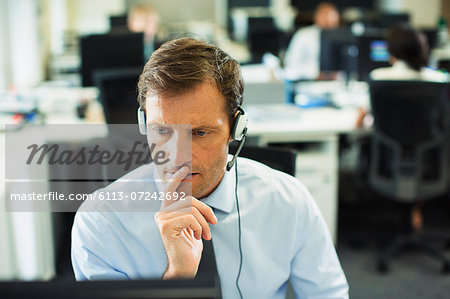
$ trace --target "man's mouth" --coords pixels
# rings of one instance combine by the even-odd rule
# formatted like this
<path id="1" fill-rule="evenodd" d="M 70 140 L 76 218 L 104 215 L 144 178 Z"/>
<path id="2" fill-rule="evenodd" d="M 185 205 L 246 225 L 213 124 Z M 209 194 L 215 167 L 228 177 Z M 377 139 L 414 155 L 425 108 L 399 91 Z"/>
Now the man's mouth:
<path id="1" fill-rule="evenodd" d="M 195 178 L 199 176 L 200 174 L 197 172 L 189 172 L 185 177 L 181 179 L 182 182 L 191 181 Z M 170 178 L 173 177 L 176 172 L 177 171 L 169 171 L 167 172 L 166 172 L 168 177 Z"/>
<path id="2" fill-rule="evenodd" d="M 188 173 L 182 180 L 182 182 L 191 181 L 196 177 L 200 174 L 199 173 L 195 173 L 195 172 L 193 173 Z"/>

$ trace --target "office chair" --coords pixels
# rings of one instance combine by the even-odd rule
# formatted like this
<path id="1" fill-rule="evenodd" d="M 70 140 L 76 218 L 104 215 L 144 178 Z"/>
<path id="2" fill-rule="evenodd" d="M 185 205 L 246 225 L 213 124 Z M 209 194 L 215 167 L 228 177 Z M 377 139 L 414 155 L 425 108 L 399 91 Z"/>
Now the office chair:
<path id="1" fill-rule="evenodd" d="M 98 69 L 93 72 L 93 80 L 95 85 L 99 90 L 100 101 L 103 107 L 105 118 L 107 124 L 137 124 L 136 113 L 138 108 L 137 95 L 137 85 L 142 69 L 141 67 L 126 67 L 124 68 L 120 68 Z"/>
<path id="2" fill-rule="evenodd" d="M 370 81 L 370 88 L 371 103 L 374 120 L 374 130 L 371 140 L 370 156 L 367 182 L 370 189 L 395 201 L 406 203 L 412 206 L 411 217 L 412 233 L 405 236 L 399 236 L 387 248 L 378 260 L 378 270 L 383 273 L 389 271 L 389 262 L 395 255 L 408 248 L 413 247 L 425 252 L 436 259 L 442 262 L 444 273 L 450 273 L 450 260 L 441 252 L 430 246 L 426 240 L 428 236 L 422 229 L 422 221 L 420 207 L 426 201 L 442 195 L 448 191 L 449 181 L 449 119 L 448 84 L 444 83 L 409 81 Z"/>
<path id="3" fill-rule="evenodd" d="M 261 163 L 265 164 L 270 167 L 280 171 L 284 172 L 293 176 L 295 175 L 296 155 L 295 151 L 287 149 L 274 147 L 262 147 L 251 145 L 246 144 L 242 149 L 239 155 L 241 157 L 252 159 Z M 235 154 L 237 147 L 237 143 L 231 143 L 229 147 L 229 154 Z"/>

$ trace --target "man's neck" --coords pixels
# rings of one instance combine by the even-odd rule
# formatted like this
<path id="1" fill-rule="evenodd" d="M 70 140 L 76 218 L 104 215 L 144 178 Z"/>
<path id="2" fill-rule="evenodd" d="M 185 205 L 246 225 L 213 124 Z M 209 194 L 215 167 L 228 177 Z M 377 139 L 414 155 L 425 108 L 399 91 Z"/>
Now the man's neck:
<path id="1" fill-rule="evenodd" d="M 198 197 L 194 195 L 194 197 L 200 200 L 210 196 L 217 188 L 219 186 L 223 179 L 226 172 L 224 167 L 221 176 L 220 174 L 220 179 L 218 181 L 215 185 L 204 192 L 198 196 Z"/>

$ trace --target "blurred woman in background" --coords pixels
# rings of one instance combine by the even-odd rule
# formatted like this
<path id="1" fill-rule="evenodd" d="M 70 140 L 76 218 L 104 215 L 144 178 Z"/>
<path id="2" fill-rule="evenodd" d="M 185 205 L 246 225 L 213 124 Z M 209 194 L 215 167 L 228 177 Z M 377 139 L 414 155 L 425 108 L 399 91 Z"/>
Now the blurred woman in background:
<path id="1" fill-rule="evenodd" d="M 429 48 L 426 35 L 407 24 L 397 24 L 390 27 L 387 33 L 387 41 L 390 57 L 389 61 L 392 66 L 375 69 L 370 74 L 371 80 L 417 80 L 443 82 L 448 81 L 448 75 L 441 72 L 433 70 L 427 67 L 429 55 Z"/>

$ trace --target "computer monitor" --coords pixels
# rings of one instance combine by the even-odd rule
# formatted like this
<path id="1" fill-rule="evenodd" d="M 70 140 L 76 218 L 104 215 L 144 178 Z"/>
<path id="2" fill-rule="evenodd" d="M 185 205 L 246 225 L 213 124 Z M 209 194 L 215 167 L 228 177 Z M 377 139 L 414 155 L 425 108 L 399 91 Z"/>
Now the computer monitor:
<path id="1" fill-rule="evenodd" d="M 384 13 L 378 13 L 375 18 L 375 25 L 379 28 L 388 28 L 393 25 L 400 23 L 410 23 L 410 14 L 408 13 L 388 13 L 382 12 Z"/>
<path id="2" fill-rule="evenodd" d="M 358 69 L 358 77 L 360 81 L 369 81 L 369 73 L 373 70 L 377 68 L 390 66 L 389 61 L 389 54 L 385 37 L 385 32 L 381 30 L 376 32 L 368 33 L 358 36 L 358 57 L 357 61 Z"/>
<path id="3" fill-rule="evenodd" d="M 356 62 L 355 62 L 357 54 L 356 42 L 356 38 L 349 28 L 341 28 L 337 29 L 327 29 L 321 31 L 320 54 L 320 72 L 341 71 L 345 71 L 348 75 L 355 71 L 356 71 Z"/>
<path id="4" fill-rule="evenodd" d="M 280 50 L 283 33 L 276 28 L 273 17 L 248 17 L 247 39 L 248 43 L 250 52 L 252 56 L 252 60 L 251 63 L 261 63 L 263 55 L 267 52 L 269 52 L 275 55 L 278 55 Z"/>
<path id="5" fill-rule="evenodd" d="M 242 7 L 268 7 L 270 4 L 270 0 L 228 0 L 228 4 L 229 8 Z"/>
<path id="6" fill-rule="evenodd" d="M 424 33 L 427 38 L 429 49 L 430 51 L 435 48 L 437 47 L 437 29 L 433 28 L 424 28 L 419 30 Z"/>
<path id="7" fill-rule="evenodd" d="M 94 281 L 76 282 L 64 280 L 58 281 L 58 280 L 46 282 L 0 282 L 0 298 L 14 298 L 18 299 L 33 298 L 57 298 L 88 299 L 108 298 L 109 299 L 130 299 L 179 298 L 222 298 L 221 293 L 220 284 L 217 275 L 206 275 L 190 280 L 126 280 L 104 281 Z"/>
<path id="8" fill-rule="evenodd" d="M 441 59 L 439 60 L 438 61 L 437 68 L 443 70 L 448 71 L 446 72 L 450 72 L 450 60 L 448 59 Z M 450 101 L 450 97 L 449 95 L 449 99 Z"/>
<path id="9" fill-rule="evenodd" d="M 126 28 L 128 24 L 127 19 L 127 15 L 112 15 L 114 16 L 109 16 L 110 29 L 114 28 L 118 27 L 121 28 L 125 27 Z"/>
<path id="10" fill-rule="evenodd" d="M 143 33 L 127 33 L 123 34 L 112 34 L 92 35 L 81 37 L 81 64 L 82 86 L 92 86 L 93 84 L 92 75 L 94 70 L 109 68 L 130 67 L 143 67 L 145 62 L 144 57 L 144 40 Z"/>
<path id="11" fill-rule="evenodd" d="M 350 7 L 355 7 L 367 9 L 375 9 L 376 0 L 363 0 L 365 1 L 357 0 L 330 0 L 326 2 L 330 2 L 337 6 L 341 10 Z M 314 11 L 320 1 L 312 0 L 291 0 L 291 5 L 299 11 Z"/>

